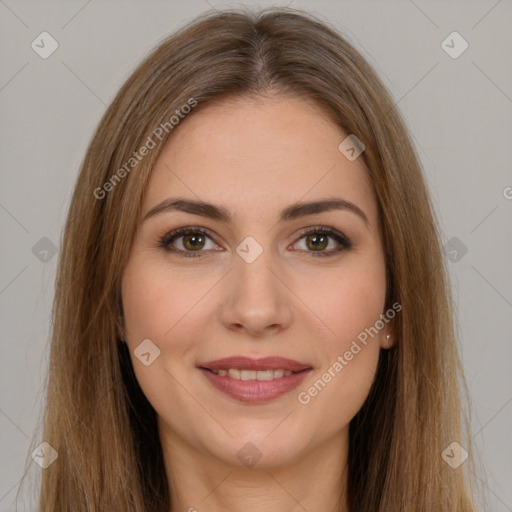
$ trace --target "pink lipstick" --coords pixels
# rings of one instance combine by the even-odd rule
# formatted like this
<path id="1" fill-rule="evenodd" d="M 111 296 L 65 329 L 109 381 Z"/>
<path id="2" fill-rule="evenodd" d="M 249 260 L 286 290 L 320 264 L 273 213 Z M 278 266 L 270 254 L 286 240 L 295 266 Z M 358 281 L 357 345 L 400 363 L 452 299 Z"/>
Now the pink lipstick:
<path id="1" fill-rule="evenodd" d="M 303 379 L 312 369 L 311 365 L 285 358 L 277 357 L 269 357 L 258 359 L 241 356 L 236 356 L 198 364 L 198 367 L 213 386 L 228 396 L 237 400 L 248 403 L 265 403 L 275 399 L 287 393 L 298 386 Z"/>

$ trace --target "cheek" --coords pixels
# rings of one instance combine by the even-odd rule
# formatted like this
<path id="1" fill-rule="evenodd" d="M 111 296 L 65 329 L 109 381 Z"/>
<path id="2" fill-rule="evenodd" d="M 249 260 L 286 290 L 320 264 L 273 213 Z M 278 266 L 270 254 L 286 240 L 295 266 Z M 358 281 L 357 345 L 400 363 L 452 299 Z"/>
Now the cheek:
<path id="1" fill-rule="evenodd" d="M 330 425 L 333 432 L 349 424 L 359 411 L 367 398 L 374 379 L 379 357 L 380 350 L 378 345 L 363 347 L 360 343 L 358 348 L 354 345 L 343 352 L 340 359 L 336 359 L 314 384 L 314 389 L 319 388 L 318 395 L 311 399 L 311 407 L 310 413 L 323 418 L 326 425 Z M 350 360 L 347 358 L 348 354 L 352 354 Z"/>
<path id="2" fill-rule="evenodd" d="M 384 311 L 386 288 L 385 264 L 380 251 L 375 249 L 362 255 L 358 254 L 347 258 L 344 265 L 328 270 L 303 272 L 301 278 L 297 282 L 297 295 L 304 297 L 309 307 L 322 322 L 326 329 L 322 329 L 322 340 L 323 352 L 331 357 L 335 354 L 348 350 L 352 340 L 356 339 L 358 335 L 374 325 Z"/>
<path id="3" fill-rule="evenodd" d="M 173 335 L 179 330 L 180 340 L 196 340 L 192 332 L 189 337 L 182 335 L 187 323 L 187 316 L 204 293 L 196 286 L 190 286 L 189 281 L 176 279 L 175 274 L 171 279 L 169 269 L 157 264 L 151 264 L 148 258 L 137 254 L 130 261 L 125 271 L 122 282 L 122 296 L 125 319 L 126 338 L 136 378 L 145 396 L 156 410 L 179 422 L 183 411 L 187 410 L 184 394 L 180 392 L 181 388 L 176 382 L 179 376 L 174 365 L 179 365 L 186 360 L 192 344 L 182 343 L 172 343 Z M 148 350 L 153 361 L 147 366 L 137 358 L 137 349 L 142 341 L 147 339 L 151 340 L 158 348 L 159 354 L 150 344 Z M 157 352 L 159 357 L 152 358 Z M 174 404 L 172 409 L 169 404 Z"/>
<path id="4" fill-rule="evenodd" d="M 133 256 L 125 270 L 122 282 L 122 296 L 125 321 L 126 341 L 129 347 L 133 366 L 137 379 L 146 396 L 157 410 L 165 410 L 166 406 L 162 401 L 163 396 L 176 403 L 184 397 L 179 397 L 180 386 L 176 385 L 175 377 L 180 379 L 183 368 L 194 365 L 194 352 L 197 346 L 197 340 L 204 336 L 203 328 L 211 312 L 206 310 L 206 296 L 219 277 L 203 274 L 199 277 L 197 271 L 188 269 L 175 271 L 166 264 L 154 261 L 142 252 Z M 151 365 L 146 366 L 138 360 L 136 351 L 141 342 L 147 339 L 151 340 L 161 352 Z"/>
<path id="5" fill-rule="evenodd" d="M 328 318 L 336 335 L 317 341 L 321 344 L 322 358 L 321 366 L 311 379 L 300 388 L 297 398 L 303 411 L 310 418 L 321 418 L 322 436 L 333 435 L 341 429 L 347 426 L 364 404 L 374 380 L 380 353 L 380 338 L 384 333 L 372 331 L 382 311 L 380 299 L 369 305 L 371 295 L 362 293 L 352 295 L 350 300 L 338 300 L 336 308 Z M 313 421 L 311 427 L 315 433 L 318 428 L 317 421 Z"/>
<path id="6" fill-rule="evenodd" d="M 127 268 L 123 279 L 122 294 L 126 328 L 128 341 L 133 343 L 146 338 L 158 340 L 160 343 L 172 336 L 172 330 L 178 325 L 181 331 L 187 323 L 187 315 L 196 308 L 211 286 L 212 278 L 208 277 L 199 279 L 196 274 L 185 272 L 174 272 L 167 266 L 144 261 L 144 256 L 134 258 Z"/>
<path id="7" fill-rule="evenodd" d="M 318 348 L 322 355 L 322 364 L 316 375 L 301 388 L 302 394 L 299 400 L 311 414 L 323 418 L 332 429 L 348 423 L 357 413 L 363 404 L 372 385 L 378 364 L 382 338 L 385 334 L 382 327 L 381 315 L 384 311 L 386 289 L 385 266 L 383 260 L 373 255 L 366 264 L 361 264 L 361 260 L 351 268 L 345 267 L 342 272 L 333 272 L 323 294 L 315 293 L 315 307 L 324 322 L 329 328 L 321 338 L 317 338 Z"/>

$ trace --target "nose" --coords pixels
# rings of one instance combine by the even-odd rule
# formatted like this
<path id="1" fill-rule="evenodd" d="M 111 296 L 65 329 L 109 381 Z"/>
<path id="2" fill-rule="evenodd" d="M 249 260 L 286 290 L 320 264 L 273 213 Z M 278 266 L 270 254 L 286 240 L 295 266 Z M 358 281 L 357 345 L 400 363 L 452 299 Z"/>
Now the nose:
<path id="1" fill-rule="evenodd" d="M 234 260 L 233 267 L 227 278 L 224 288 L 220 313 L 221 321 L 227 329 L 246 333 L 254 337 L 261 337 L 280 332 L 288 328 L 292 321 L 293 311 L 292 294 L 288 288 L 282 266 L 275 260 L 273 261 L 270 251 L 264 251 L 253 263 L 248 263 L 242 258 L 237 255 Z"/>

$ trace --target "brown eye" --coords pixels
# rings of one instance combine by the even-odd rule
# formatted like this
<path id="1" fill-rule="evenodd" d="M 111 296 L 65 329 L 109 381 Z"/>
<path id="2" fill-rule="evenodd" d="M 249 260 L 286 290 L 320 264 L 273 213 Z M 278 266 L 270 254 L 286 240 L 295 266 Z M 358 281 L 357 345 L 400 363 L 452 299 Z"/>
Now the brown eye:
<path id="1" fill-rule="evenodd" d="M 329 241 L 329 237 L 325 235 L 321 234 L 315 234 L 306 236 L 306 243 L 307 247 L 313 249 L 314 251 L 318 250 L 322 250 L 327 248 Z"/>
<path id="2" fill-rule="evenodd" d="M 174 230 L 164 236 L 160 241 L 160 246 L 169 251 L 181 256 L 190 257 L 203 256 L 211 250 L 219 250 L 217 245 L 212 239 L 210 235 L 203 228 L 185 227 Z"/>
<path id="3" fill-rule="evenodd" d="M 294 244 L 295 250 L 299 249 L 307 254 L 311 256 L 333 256 L 342 252 L 350 249 L 352 245 L 349 239 L 343 234 L 332 228 L 319 226 L 303 232 L 301 238 Z"/>
<path id="4" fill-rule="evenodd" d="M 205 239 L 204 235 L 200 234 L 188 234 L 183 236 L 182 235 L 183 241 L 183 246 L 188 250 L 199 250 L 203 248 L 205 244 Z"/>

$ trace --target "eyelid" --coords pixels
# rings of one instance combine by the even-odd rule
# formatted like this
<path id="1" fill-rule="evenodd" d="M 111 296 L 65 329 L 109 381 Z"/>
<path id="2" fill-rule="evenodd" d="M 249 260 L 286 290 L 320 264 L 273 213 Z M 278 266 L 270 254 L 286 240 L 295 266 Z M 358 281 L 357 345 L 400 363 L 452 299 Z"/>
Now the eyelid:
<path id="1" fill-rule="evenodd" d="M 302 228 L 299 233 L 299 237 L 301 238 L 309 234 L 320 233 L 326 234 L 334 238 L 338 238 L 342 241 L 348 245 L 350 244 L 350 240 L 345 234 L 334 228 L 328 226 L 322 225 L 315 225 L 304 228 Z"/>

